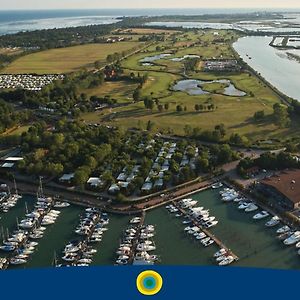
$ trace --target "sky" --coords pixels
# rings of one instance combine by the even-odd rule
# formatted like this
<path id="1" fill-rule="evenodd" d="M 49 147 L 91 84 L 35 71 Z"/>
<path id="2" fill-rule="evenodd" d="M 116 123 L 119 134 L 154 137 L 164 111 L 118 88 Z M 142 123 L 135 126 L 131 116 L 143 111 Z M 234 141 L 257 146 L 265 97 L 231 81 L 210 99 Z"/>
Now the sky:
<path id="1" fill-rule="evenodd" d="M 222 0 L 214 0 L 210 1 L 206 0 L 148 0 L 150 1 L 141 0 L 67 0 L 0 0 L 0 10 L 13 9 L 68 9 L 111 8 L 235 8 L 300 8 L 300 0 Z"/>

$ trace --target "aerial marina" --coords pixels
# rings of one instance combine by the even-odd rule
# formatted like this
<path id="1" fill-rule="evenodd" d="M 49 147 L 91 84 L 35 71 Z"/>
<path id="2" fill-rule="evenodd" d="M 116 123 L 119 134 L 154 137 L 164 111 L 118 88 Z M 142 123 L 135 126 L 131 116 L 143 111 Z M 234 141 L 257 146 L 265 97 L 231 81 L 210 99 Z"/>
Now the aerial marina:
<path id="1" fill-rule="evenodd" d="M 110 265 L 119 268 L 126 266 L 179 265 L 247 267 L 278 269 L 300 269 L 300 144 L 298 75 L 300 71 L 299 57 L 300 14 L 253 12 L 228 15 L 154 15 L 150 18 L 131 16 L 108 18 L 108 24 L 31 31 L 0 35 L 0 269 L 16 270 L 35 268 L 66 268 Z"/>
<path id="2" fill-rule="evenodd" d="M 164 264 L 190 264 L 217 265 L 221 266 L 234 265 L 280 268 L 299 268 L 300 264 L 298 252 L 300 248 L 300 235 L 298 231 L 289 226 L 284 224 L 280 217 L 264 210 L 233 188 L 215 184 L 190 198 L 183 198 L 168 205 L 134 217 L 120 216 L 116 218 L 112 215 L 95 208 L 79 209 L 75 206 L 66 202 L 56 202 L 40 195 L 36 201 L 30 196 L 32 202 L 29 206 L 34 208 L 30 213 L 27 204 L 22 208 L 26 218 L 9 228 L 2 228 L 1 263 L 1 269 L 12 268 L 21 268 L 46 266 L 51 267 L 100 265 L 105 264 L 117 265 Z M 44 248 L 43 244 L 47 244 L 48 232 L 64 224 L 57 224 L 56 219 L 61 220 L 67 210 L 74 210 L 72 221 L 71 231 L 64 238 L 57 241 L 60 246 L 49 254 L 49 247 Z M 111 234 L 115 236 L 112 246 L 113 253 L 107 253 L 100 251 L 107 245 L 105 238 Z M 121 226 L 113 228 L 113 221 L 123 220 Z M 5 214 L 6 219 L 13 214 L 15 208 Z M 236 223 L 241 225 L 233 232 L 229 232 Z M 174 259 L 182 252 L 182 257 L 179 261 Z M 45 265 L 44 257 L 49 257 L 48 265 Z M 230 217 L 229 221 L 223 216 L 229 213 Z M 18 206 L 25 204 L 22 197 Z M 277 255 L 282 259 L 277 261 Z"/>

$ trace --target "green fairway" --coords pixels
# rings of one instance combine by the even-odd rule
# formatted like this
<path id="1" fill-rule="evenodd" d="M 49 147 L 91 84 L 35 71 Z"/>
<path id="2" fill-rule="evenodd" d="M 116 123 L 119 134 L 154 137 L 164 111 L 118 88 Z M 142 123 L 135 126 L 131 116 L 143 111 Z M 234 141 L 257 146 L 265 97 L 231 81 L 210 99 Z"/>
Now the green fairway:
<path id="1" fill-rule="evenodd" d="M 107 44 L 90 44 L 71 47 L 42 51 L 24 56 L 18 59 L 3 69 L 2 73 L 9 74 L 22 74 L 26 73 L 47 74 L 51 74 L 66 73 L 78 70 L 84 67 L 92 67 L 94 62 L 98 60 L 105 65 L 107 55 L 117 52 L 120 53 L 134 48 L 141 43 L 135 42 L 119 42 L 121 43 Z"/>
<path id="2" fill-rule="evenodd" d="M 88 95 L 89 97 L 94 96 L 102 97 L 109 96 L 114 99 L 116 99 L 118 103 L 123 103 L 132 102 L 133 100 L 133 93 L 136 88 L 139 85 L 136 83 L 132 83 L 125 81 L 113 81 L 111 82 L 106 82 L 103 84 L 95 88 L 86 89 L 80 91 Z"/>

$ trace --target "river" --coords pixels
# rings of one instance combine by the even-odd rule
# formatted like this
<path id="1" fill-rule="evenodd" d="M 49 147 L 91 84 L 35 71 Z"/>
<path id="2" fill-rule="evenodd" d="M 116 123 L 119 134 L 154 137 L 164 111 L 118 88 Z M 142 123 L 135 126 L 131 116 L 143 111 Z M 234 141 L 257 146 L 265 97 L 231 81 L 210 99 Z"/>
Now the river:
<path id="1" fill-rule="evenodd" d="M 264 37 L 250 36 L 241 38 L 233 45 L 234 49 L 238 52 L 242 59 L 251 67 L 259 73 L 269 82 L 280 91 L 290 97 L 300 101 L 300 87 L 299 83 L 300 73 L 300 63 L 295 60 L 289 59 L 287 55 L 288 52 L 300 56 L 300 50 L 280 50 L 268 45 L 272 41 L 272 37 Z"/>

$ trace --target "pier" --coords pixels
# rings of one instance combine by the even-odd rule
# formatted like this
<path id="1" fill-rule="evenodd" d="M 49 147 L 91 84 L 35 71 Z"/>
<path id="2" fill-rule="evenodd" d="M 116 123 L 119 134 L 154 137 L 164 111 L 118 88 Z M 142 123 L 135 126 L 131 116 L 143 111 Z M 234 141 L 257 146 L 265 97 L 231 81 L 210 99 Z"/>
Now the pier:
<path id="1" fill-rule="evenodd" d="M 220 248 L 224 248 L 229 255 L 233 257 L 235 261 L 239 261 L 239 257 L 230 249 L 220 240 L 207 229 L 202 226 L 196 219 L 192 218 L 189 215 L 189 217 L 194 225 L 200 228 L 201 230 L 202 231 L 215 242 L 215 244 L 219 246 Z M 172 201 L 172 203 L 184 216 L 188 216 L 188 214 L 186 210 L 182 208 L 174 201 Z"/>
<path id="2" fill-rule="evenodd" d="M 145 217 L 146 215 L 144 211 L 143 210 L 139 224 L 137 225 L 137 229 L 135 237 L 132 242 L 132 248 L 128 262 L 128 264 L 132 265 L 135 257 L 135 255 L 137 251 L 137 247 L 139 240 L 140 235 L 142 226 L 143 226 L 145 221 Z"/>

